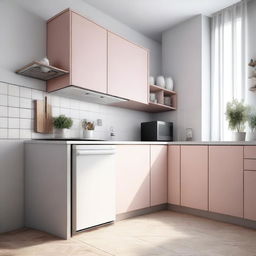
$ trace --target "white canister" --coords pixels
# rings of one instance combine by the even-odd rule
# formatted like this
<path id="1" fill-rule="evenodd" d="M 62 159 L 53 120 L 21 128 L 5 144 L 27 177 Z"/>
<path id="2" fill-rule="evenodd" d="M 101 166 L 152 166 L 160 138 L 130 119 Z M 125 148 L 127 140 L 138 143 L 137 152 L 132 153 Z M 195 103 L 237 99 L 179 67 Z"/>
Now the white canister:
<path id="1" fill-rule="evenodd" d="M 149 79 L 149 84 L 151 85 L 155 85 L 155 78 L 152 76 L 150 76 Z"/>
<path id="2" fill-rule="evenodd" d="M 94 130 L 83 130 L 83 137 L 87 139 L 92 139 L 94 134 Z"/>
<path id="3" fill-rule="evenodd" d="M 169 96 L 165 96 L 164 99 L 164 105 L 171 106 L 171 97 Z"/>
<path id="4" fill-rule="evenodd" d="M 150 93 L 150 101 L 153 102 L 154 102 L 156 98 L 156 94 L 154 93 Z"/>
<path id="5" fill-rule="evenodd" d="M 165 78 L 162 76 L 158 76 L 157 79 L 156 84 L 157 82 L 157 85 L 164 88 L 165 86 Z"/>
<path id="6" fill-rule="evenodd" d="M 173 85 L 174 87 L 173 83 L 173 79 L 171 77 L 167 77 L 165 80 L 165 88 L 168 90 L 172 91 L 173 89 Z"/>

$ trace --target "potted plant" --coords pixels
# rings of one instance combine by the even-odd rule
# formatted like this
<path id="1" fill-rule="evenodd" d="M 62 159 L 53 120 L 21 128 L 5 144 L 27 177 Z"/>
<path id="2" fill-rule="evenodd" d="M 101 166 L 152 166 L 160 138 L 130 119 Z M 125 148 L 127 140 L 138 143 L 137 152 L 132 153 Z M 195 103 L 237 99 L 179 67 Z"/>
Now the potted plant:
<path id="1" fill-rule="evenodd" d="M 60 115 L 60 116 L 53 118 L 53 125 L 55 129 L 55 137 L 60 139 L 64 139 L 69 137 L 70 133 L 70 130 L 68 130 L 72 127 L 73 123 L 72 119 L 64 115 Z"/>
<path id="2" fill-rule="evenodd" d="M 83 136 L 88 139 L 92 139 L 93 137 L 95 126 L 94 122 L 90 122 L 86 120 L 83 120 L 82 124 L 83 130 L 84 128 L 83 132 Z"/>
<path id="3" fill-rule="evenodd" d="M 226 117 L 229 124 L 229 128 L 234 131 L 233 135 L 233 139 L 236 141 L 245 141 L 245 139 L 246 133 L 244 132 L 245 128 L 245 124 L 247 120 L 248 114 L 248 108 L 245 104 L 244 106 L 243 100 L 242 102 L 240 102 L 236 99 L 231 102 L 228 102 L 227 104 L 226 113 Z"/>
<path id="4" fill-rule="evenodd" d="M 247 135 L 247 139 L 250 141 L 255 141 L 256 139 L 256 112 L 253 112 L 249 114 L 248 117 L 248 126 L 249 124 L 250 131 Z"/>

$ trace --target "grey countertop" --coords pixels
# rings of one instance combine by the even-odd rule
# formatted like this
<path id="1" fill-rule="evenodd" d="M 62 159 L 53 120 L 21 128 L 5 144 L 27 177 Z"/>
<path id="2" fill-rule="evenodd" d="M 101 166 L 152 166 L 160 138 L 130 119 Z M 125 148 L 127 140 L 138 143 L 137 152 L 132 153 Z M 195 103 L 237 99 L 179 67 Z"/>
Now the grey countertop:
<path id="1" fill-rule="evenodd" d="M 76 140 L 56 140 L 53 139 L 49 140 L 33 140 L 25 141 L 25 143 L 42 144 L 61 144 L 72 145 L 70 144 L 79 145 L 83 144 L 92 145 L 255 145 L 256 147 L 256 141 L 245 141 L 241 142 L 229 141 L 184 141 L 162 142 L 157 142 L 151 141 L 147 142 L 143 141 L 98 141 Z"/>

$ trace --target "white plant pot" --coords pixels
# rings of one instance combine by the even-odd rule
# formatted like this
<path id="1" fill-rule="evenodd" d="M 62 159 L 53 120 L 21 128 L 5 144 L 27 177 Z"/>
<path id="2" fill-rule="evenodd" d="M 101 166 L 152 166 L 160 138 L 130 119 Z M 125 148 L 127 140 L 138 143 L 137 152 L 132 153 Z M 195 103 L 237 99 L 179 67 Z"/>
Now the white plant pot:
<path id="1" fill-rule="evenodd" d="M 94 130 L 83 130 L 83 137 L 87 139 L 92 139 L 94 136 Z"/>
<path id="2" fill-rule="evenodd" d="M 256 141 L 256 131 L 252 132 L 250 132 L 246 133 L 246 137 L 247 141 Z"/>
<path id="3" fill-rule="evenodd" d="M 245 141 L 246 133 L 247 132 L 233 132 L 233 140 L 236 141 Z"/>
<path id="4" fill-rule="evenodd" d="M 70 137 L 70 130 L 68 129 L 55 129 L 55 138 L 58 139 L 66 139 Z"/>

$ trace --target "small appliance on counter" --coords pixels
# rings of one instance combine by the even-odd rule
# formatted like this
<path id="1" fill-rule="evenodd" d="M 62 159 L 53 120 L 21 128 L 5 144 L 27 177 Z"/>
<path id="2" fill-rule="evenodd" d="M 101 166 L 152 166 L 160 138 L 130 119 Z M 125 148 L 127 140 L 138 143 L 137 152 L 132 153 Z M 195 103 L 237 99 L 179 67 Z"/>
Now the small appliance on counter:
<path id="1" fill-rule="evenodd" d="M 173 123 L 171 122 L 156 121 L 152 121 L 150 122 L 145 122 L 141 123 L 141 140 L 144 141 L 173 141 Z"/>

